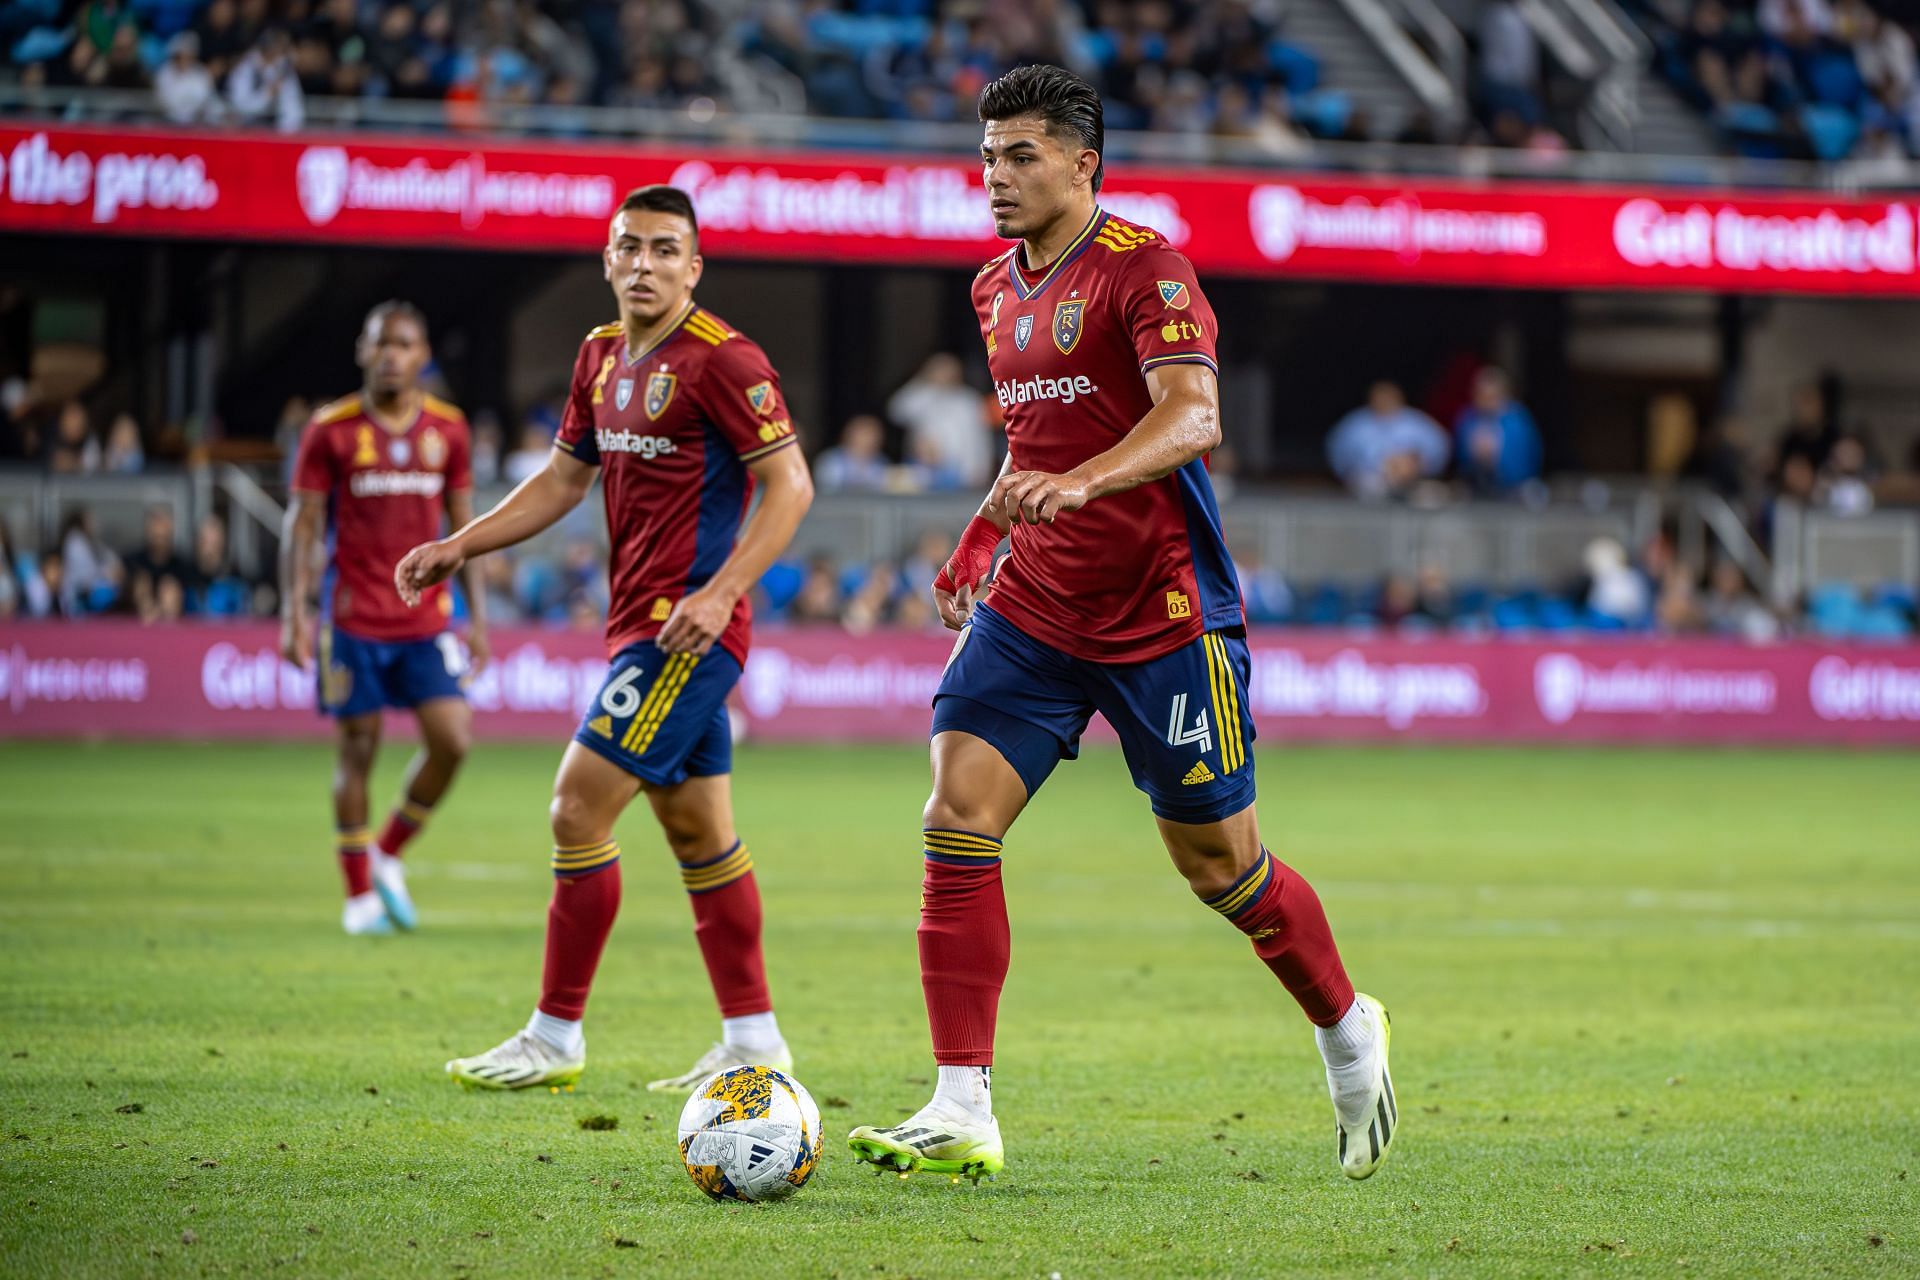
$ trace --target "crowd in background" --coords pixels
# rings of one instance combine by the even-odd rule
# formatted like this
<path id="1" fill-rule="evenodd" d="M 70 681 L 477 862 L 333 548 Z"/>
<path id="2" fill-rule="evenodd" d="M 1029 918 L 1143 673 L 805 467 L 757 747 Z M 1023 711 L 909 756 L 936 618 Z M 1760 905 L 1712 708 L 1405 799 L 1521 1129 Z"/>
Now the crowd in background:
<path id="1" fill-rule="evenodd" d="M 1889 583 L 1866 593 L 1815 583 L 1807 599 L 1782 612 L 1763 600 L 1738 564 L 1722 559 L 1700 573 L 1682 563 L 1665 531 L 1638 548 L 1596 539 L 1578 580 L 1505 589 L 1453 579 L 1441 561 L 1371 584 L 1290 581 L 1263 564 L 1257 546 L 1234 546 L 1250 617 L 1256 622 L 1430 630 L 1614 630 L 1723 633 L 1763 640 L 1800 626 L 1832 635 L 1905 635 L 1915 631 L 1914 584 Z M 1848 516 L 1871 511 L 1882 492 L 1911 500 L 1920 490 L 1920 447 L 1902 468 L 1837 411 L 1837 383 L 1796 386 L 1777 429 L 1764 437 L 1731 413 L 1699 429 L 1684 397 L 1655 397 L 1649 416 L 1648 449 L 1655 479 L 1691 479 L 1724 497 L 1765 547 L 1780 503 Z M 1489 364 L 1472 377 L 1468 399 L 1446 425 L 1413 405 L 1399 385 L 1383 379 L 1325 433 L 1327 469 L 1358 500 L 1429 508 L 1467 501 L 1544 502 L 1541 434 L 1509 375 Z M 55 616 L 119 613 L 159 622 L 182 617 L 272 616 L 279 604 L 272 582 L 237 572 L 228 553 L 226 525 L 210 516 L 184 538 L 169 507 L 151 511 L 140 546 L 107 546 L 83 507 L 67 514 L 55 541 L 36 551 L 13 543 L 24 531 L 7 529 L 0 615 Z M 813 452 L 816 482 L 823 493 L 983 493 L 1000 466 L 1005 440 L 996 401 L 971 383 L 959 357 L 936 352 L 882 403 L 848 418 L 832 444 Z M 763 617 L 798 623 L 836 622 L 849 628 L 937 626 L 926 589 L 957 531 L 929 526 L 893 559 L 842 564 L 827 557 L 781 563 L 762 582 L 755 601 Z M 607 567 L 601 539 L 584 507 L 562 525 L 550 552 L 496 554 L 482 566 L 490 615 L 495 621 L 598 628 L 607 606 Z M 10 439 L 51 474 L 137 474 L 145 464 L 145 442 L 134 418 L 123 412 L 97 418 L 77 399 L 37 411 L 0 388 Z M 517 483 L 545 464 L 558 423 L 557 406 L 535 405 L 510 434 L 491 410 L 474 414 L 473 469 L 482 487 Z M 289 459 L 312 405 L 295 397 L 282 413 L 278 443 Z M 1217 484 L 1233 482 L 1231 459 L 1215 454 Z"/>
<path id="2" fill-rule="evenodd" d="M 179 124 L 231 122 L 300 129 L 310 95 L 442 103 L 447 128 L 484 128 L 501 107 L 545 106 L 540 132 L 576 134 L 580 106 L 676 110 L 706 121 L 740 107 L 739 89 L 778 75 L 802 92 L 807 112 L 823 117 L 967 122 L 982 84 L 1013 66 L 1042 60 L 1072 67 L 1102 89 L 1109 128 L 1235 138 L 1278 158 L 1299 152 L 1309 138 L 1482 144 L 1552 153 L 1578 144 L 1571 114 L 1593 86 L 1575 83 L 1545 52 L 1520 0 L 1488 0 L 1464 34 L 1473 52 L 1470 118 L 1445 131 L 1423 112 L 1384 130 L 1324 75 L 1315 51 L 1289 32 L 1289 5 L 1276 0 L 776 0 L 737 8 L 701 0 L 0 0 L 0 47 L 20 84 L 149 90 L 160 113 Z M 1657 69 L 1718 125 L 1732 150 L 1755 155 L 1902 157 L 1913 153 L 1920 116 L 1914 41 L 1904 26 L 1863 0 L 1694 0 L 1678 10 L 1663 0 L 1633 0 L 1628 7 L 1655 39 Z"/>

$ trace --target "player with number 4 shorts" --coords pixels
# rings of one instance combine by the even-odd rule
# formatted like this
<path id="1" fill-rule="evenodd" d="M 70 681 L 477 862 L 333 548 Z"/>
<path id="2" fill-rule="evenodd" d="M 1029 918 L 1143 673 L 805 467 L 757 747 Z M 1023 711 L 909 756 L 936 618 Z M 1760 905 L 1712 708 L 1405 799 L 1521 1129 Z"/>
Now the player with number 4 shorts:
<path id="1" fill-rule="evenodd" d="M 1319 900 L 1306 880 L 1265 850 L 1257 826 L 1244 614 L 1205 460 L 1220 439 L 1214 316 L 1186 258 L 1156 232 L 1099 208 L 1104 134 L 1098 93 L 1061 68 L 1028 65 L 985 86 L 979 100 L 985 193 L 997 233 L 1019 243 L 980 270 L 971 292 L 1011 450 L 1006 467 L 934 585 L 942 620 L 961 633 L 935 697 L 932 730 L 933 792 L 924 812 L 919 956 L 939 1081 L 931 1102 L 904 1122 L 856 1127 L 848 1139 L 855 1156 L 888 1169 L 981 1177 L 999 1172 L 1005 1156 L 990 1091 L 998 1001 L 1008 968 L 1010 931 L 1000 875 L 1007 831 L 1098 712 L 1117 730 L 1135 785 L 1148 796 L 1164 847 L 1196 896 L 1244 934 L 1314 1024 L 1336 1113 L 1336 1161 L 1349 1178 L 1367 1178 L 1385 1157 L 1399 1118 L 1387 1070 L 1388 1024 L 1384 1007 L 1351 987 Z M 1011 554 L 992 572 L 998 543 L 1011 533 Z"/>
<path id="2" fill-rule="evenodd" d="M 299 444 L 282 553 L 282 656 L 304 669 L 313 656 L 312 575 L 324 527 L 327 565 L 318 587 L 317 702 L 337 723 L 338 751 L 333 793 L 338 855 L 347 891 L 342 923 L 349 935 L 379 934 L 418 923 L 401 862 L 403 851 L 449 788 L 469 746 L 471 716 L 462 686 L 487 660 L 484 595 L 474 574 L 467 575 L 471 661 L 449 626 L 453 597 L 437 586 L 410 610 L 390 588 L 393 569 L 407 549 L 441 532 L 443 515 L 456 527 L 472 518 L 469 430 L 462 412 L 420 387 L 430 354 L 425 317 L 410 304 L 390 300 L 368 314 L 355 351 L 366 380 L 361 392 L 324 406 L 311 417 Z M 413 712 L 423 745 L 408 767 L 401 798 L 376 838 L 369 832 L 368 786 L 387 707 Z"/>
<path id="3" fill-rule="evenodd" d="M 583 1013 L 592 980 L 618 910 L 621 888 L 615 821 L 637 794 L 645 793 L 690 897 L 698 940 L 722 1018 L 721 1039 L 684 1072 L 651 1082 L 649 1089 L 685 1092 L 713 1072 L 750 1063 L 790 1069 L 792 1059 L 774 1016 L 761 949 L 762 909 L 751 857 L 735 828 L 730 795 L 731 735 L 725 699 L 741 675 L 750 640 L 749 589 L 786 548 L 812 500 L 811 482 L 776 375 L 759 347 L 693 300 L 703 266 L 693 203 L 677 188 L 651 185 L 630 193 L 611 219 L 603 263 L 621 318 L 589 332 L 579 351 L 563 421 L 549 463 L 489 512 L 444 540 L 416 547 L 393 576 L 401 597 L 414 602 L 472 558 L 521 542 L 559 521 L 601 477 L 612 555 L 608 674 L 561 762 L 551 808 L 553 890 L 539 1000 L 527 1026 L 487 1052 L 447 1063 L 448 1073 L 468 1086 L 498 1089 L 570 1085 L 585 1067 Z"/>

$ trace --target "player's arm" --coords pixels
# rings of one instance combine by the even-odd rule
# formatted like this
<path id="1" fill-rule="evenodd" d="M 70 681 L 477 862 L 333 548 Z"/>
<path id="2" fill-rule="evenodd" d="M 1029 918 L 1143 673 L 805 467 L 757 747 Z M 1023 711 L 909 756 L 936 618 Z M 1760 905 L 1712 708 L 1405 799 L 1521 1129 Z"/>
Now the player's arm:
<path id="1" fill-rule="evenodd" d="M 1093 500 L 1129 490 L 1164 477 L 1211 451 L 1221 440 L 1217 379 L 1209 366 L 1200 363 L 1178 363 L 1149 369 L 1145 376 L 1153 407 L 1119 443 L 1063 475 L 1029 471 L 1006 473 L 997 483 L 988 505 L 997 506 L 1006 520 L 1051 524 L 1061 512 L 1076 510 Z"/>
<path id="2" fill-rule="evenodd" d="M 1004 459 L 994 485 L 964 532 L 948 561 L 937 574 L 932 586 L 937 614 L 949 630 L 960 630 L 969 618 L 980 586 L 992 570 L 994 552 L 1010 527 L 1010 521 L 997 502 L 999 482 L 1014 471 L 1010 452 Z"/>
<path id="3" fill-rule="evenodd" d="M 470 656 L 468 675 L 477 677 L 490 662 L 486 597 L 483 575 L 476 559 L 468 558 L 462 569 L 462 581 L 468 605 L 469 621 L 467 644 Z M 474 522 L 473 495 L 470 487 L 448 490 L 446 504 L 450 526 L 457 531 Z"/>
<path id="4" fill-rule="evenodd" d="M 308 603 L 312 596 L 311 575 L 326 518 L 324 495 L 294 489 L 283 522 L 279 571 L 282 627 L 279 651 L 285 660 L 303 670 L 308 666 L 313 638 Z"/>
<path id="5" fill-rule="evenodd" d="M 705 654 L 726 630 L 738 600 L 757 583 L 788 546 L 811 504 L 814 491 L 808 467 L 798 446 L 789 446 L 745 463 L 761 490 L 761 500 L 744 525 L 732 553 L 706 585 L 678 601 L 655 643 L 666 652 Z"/>
<path id="6" fill-rule="evenodd" d="M 464 524 L 447 538 L 415 547 L 400 561 L 395 570 L 395 587 L 408 605 L 417 605 L 424 590 L 448 579 L 464 565 L 481 555 L 520 543 L 552 526 L 584 498 L 592 486 L 596 467 L 578 459 L 557 445 L 543 468 L 525 480 L 489 512 Z"/>

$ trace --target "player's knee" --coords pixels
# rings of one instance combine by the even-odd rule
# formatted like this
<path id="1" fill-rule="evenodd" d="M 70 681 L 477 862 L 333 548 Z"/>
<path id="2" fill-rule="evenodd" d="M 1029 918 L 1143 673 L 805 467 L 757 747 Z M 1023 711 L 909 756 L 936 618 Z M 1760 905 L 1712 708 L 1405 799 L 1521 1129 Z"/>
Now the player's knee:
<path id="1" fill-rule="evenodd" d="M 996 837 L 1003 833 L 996 829 L 1001 822 L 990 805 L 936 791 L 929 799 L 923 811 L 923 828 L 930 830 L 952 830 L 967 831 Z"/>
<path id="2" fill-rule="evenodd" d="M 465 725 L 438 730 L 426 743 L 429 753 L 445 764 L 456 765 L 462 763 L 470 750 L 471 740 L 470 728 Z"/>
<path id="3" fill-rule="evenodd" d="M 563 847 L 579 847 L 605 839 L 607 835 L 600 817 L 584 799 L 570 792 L 560 791 L 554 795 L 550 808 L 550 824 L 554 844 Z"/>
<path id="4" fill-rule="evenodd" d="M 1239 878 L 1240 873 L 1236 871 L 1233 859 L 1229 857 L 1214 857 L 1194 862 L 1180 868 L 1192 892 L 1201 899 L 1213 898 L 1231 888 Z"/>
<path id="5" fill-rule="evenodd" d="M 371 770 L 378 743 L 378 730 L 374 726 L 346 723 L 341 726 L 339 739 L 338 764 L 342 773 L 363 777 Z"/>

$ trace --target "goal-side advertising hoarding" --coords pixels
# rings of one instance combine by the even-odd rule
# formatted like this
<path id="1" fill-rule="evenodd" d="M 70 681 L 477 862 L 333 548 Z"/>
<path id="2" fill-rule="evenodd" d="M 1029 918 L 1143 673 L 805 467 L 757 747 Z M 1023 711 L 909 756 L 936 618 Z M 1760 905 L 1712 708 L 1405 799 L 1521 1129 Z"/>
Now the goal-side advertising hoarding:
<path id="1" fill-rule="evenodd" d="M 632 186 L 670 182 L 694 194 L 707 246 L 717 255 L 759 259 L 973 267 L 999 251 L 975 171 L 963 158 L 836 155 L 484 139 L 206 133 L 10 124 L 0 128 L 0 230 L 585 253 L 600 246 L 606 216 Z M 1506 181 L 1366 178 L 1271 170 L 1195 170 L 1114 164 L 1101 199 L 1109 211 L 1157 230 L 1206 274 L 1517 287 L 1828 293 L 1893 296 L 1920 295 L 1915 223 L 1920 197 L 1868 199 Z"/>

